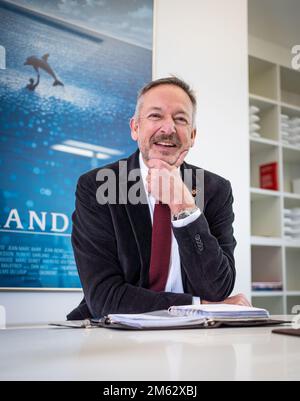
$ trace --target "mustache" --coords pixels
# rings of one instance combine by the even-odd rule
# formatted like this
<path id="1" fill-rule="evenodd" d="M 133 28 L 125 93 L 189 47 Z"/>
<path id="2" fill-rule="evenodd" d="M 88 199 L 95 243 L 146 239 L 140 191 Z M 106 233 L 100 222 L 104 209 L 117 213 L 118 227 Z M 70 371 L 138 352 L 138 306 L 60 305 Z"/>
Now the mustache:
<path id="1" fill-rule="evenodd" d="M 170 143 L 174 145 L 179 146 L 181 145 L 181 142 L 178 137 L 174 135 L 170 136 L 163 134 L 157 136 L 151 140 L 151 144 L 153 144 L 159 142 L 165 142 Z"/>

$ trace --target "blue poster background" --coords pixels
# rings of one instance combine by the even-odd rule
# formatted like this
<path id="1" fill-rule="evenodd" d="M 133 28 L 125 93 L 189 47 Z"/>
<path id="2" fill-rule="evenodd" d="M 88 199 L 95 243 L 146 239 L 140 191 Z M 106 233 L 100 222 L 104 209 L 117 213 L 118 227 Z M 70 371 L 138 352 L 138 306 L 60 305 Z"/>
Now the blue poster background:
<path id="1" fill-rule="evenodd" d="M 128 155 L 136 149 L 136 143 L 131 140 L 128 122 L 134 111 L 137 91 L 143 84 L 151 79 L 152 53 L 149 49 L 103 35 L 90 35 L 68 28 L 6 5 L 0 0 L 0 44 L 6 48 L 6 70 L 0 70 L 0 181 L 1 185 L 0 200 L 0 288 L 79 288 L 80 284 L 73 256 L 70 237 L 71 229 L 71 216 L 74 209 L 76 182 L 81 174 L 93 168 L 110 163 Z M 37 75 L 32 66 L 23 65 L 27 58 L 34 55 L 39 58 L 49 53 L 48 63 L 64 86 L 53 86 L 54 78 L 41 69 L 39 85 L 33 91 L 26 88 L 31 77 L 36 81 Z M 152 9 L 152 1 L 148 1 L 148 5 Z"/>

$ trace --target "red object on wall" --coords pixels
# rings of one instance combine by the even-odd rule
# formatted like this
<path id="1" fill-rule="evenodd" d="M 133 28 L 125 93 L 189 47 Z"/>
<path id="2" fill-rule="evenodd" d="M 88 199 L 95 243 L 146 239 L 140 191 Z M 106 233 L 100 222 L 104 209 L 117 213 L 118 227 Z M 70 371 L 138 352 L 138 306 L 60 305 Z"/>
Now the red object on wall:
<path id="1" fill-rule="evenodd" d="M 265 189 L 278 191 L 279 190 L 278 169 L 278 163 L 276 162 L 275 162 L 263 165 L 260 166 L 260 188 Z"/>

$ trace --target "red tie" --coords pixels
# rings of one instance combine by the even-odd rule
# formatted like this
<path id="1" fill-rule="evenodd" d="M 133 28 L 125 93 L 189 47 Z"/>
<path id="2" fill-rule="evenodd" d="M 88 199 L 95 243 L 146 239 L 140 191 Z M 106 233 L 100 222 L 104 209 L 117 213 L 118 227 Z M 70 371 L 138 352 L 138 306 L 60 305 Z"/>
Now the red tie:
<path id="1" fill-rule="evenodd" d="M 168 276 L 171 250 L 171 220 L 170 209 L 168 205 L 160 203 L 155 205 L 154 212 L 152 234 L 151 260 L 150 264 L 149 279 L 149 288 L 154 291 L 164 291 Z"/>

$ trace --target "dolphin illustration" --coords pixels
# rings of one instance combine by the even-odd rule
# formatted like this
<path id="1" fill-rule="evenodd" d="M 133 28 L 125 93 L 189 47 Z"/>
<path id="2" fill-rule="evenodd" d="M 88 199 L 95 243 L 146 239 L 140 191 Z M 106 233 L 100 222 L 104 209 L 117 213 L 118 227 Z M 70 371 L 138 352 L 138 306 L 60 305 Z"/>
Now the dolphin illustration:
<path id="1" fill-rule="evenodd" d="M 53 86 L 65 86 L 62 82 L 58 80 L 54 72 L 48 63 L 49 54 L 46 54 L 40 59 L 35 56 L 28 57 L 24 64 L 25 65 L 30 65 L 34 68 L 38 75 L 39 75 L 39 69 L 46 71 L 49 75 L 53 77 L 54 81 Z"/>

